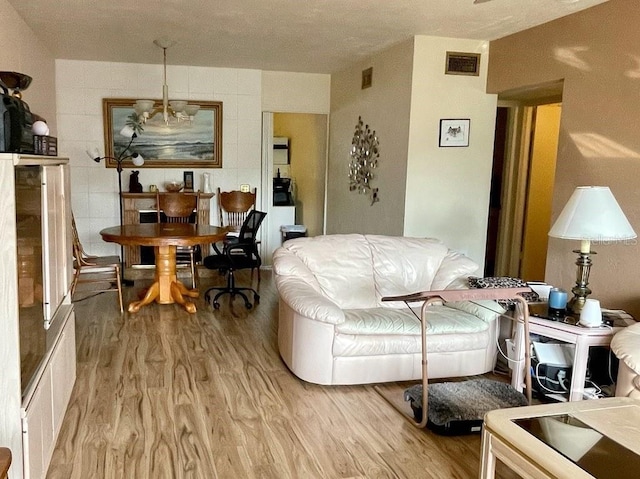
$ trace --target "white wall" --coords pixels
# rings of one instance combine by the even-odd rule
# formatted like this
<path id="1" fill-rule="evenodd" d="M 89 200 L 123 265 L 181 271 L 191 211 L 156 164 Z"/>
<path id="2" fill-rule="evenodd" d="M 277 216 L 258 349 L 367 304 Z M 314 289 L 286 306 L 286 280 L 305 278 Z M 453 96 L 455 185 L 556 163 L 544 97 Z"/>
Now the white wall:
<path id="1" fill-rule="evenodd" d="M 262 71 L 262 110 L 270 112 L 303 113 L 313 113 L 328 114 L 330 110 L 330 97 L 331 75 L 287 72 Z"/>
<path id="2" fill-rule="evenodd" d="M 438 238 L 450 247 L 467 255 L 483 267 L 485 248 L 497 96 L 485 94 L 488 55 L 485 41 L 419 36 L 414 41 L 410 136 L 406 180 L 406 207 L 404 213 L 404 236 L 425 236 Z M 447 118 L 467 118 L 471 120 L 469 147 L 439 148 L 439 120 Z M 480 76 L 444 75 L 446 51 L 481 53 Z"/>
<path id="3" fill-rule="evenodd" d="M 332 76 L 331 89 L 331 101 L 329 163 L 327 175 L 327 233 L 361 233 L 403 235 L 407 149 L 409 134 L 409 120 L 411 101 L 411 76 L 413 57 L 413 41 L 409 40 L 394 46 L 370 58 Z M 348 167 L 350 160 L 350 149 L 356 125 L 359 117 L 375 131 L 379 139 L 380 155 L 372 186 L 378 188 L 380 201 L 372 205 L 368 196 L 349 190 Z M 361 90 L 361 71 L 373 67 L 372 86 Z"/>
<path id="4" fill-rule="evenodd" d="M 56 126 L 55 69 L 54 57 L 6 0 L 0 0 L 0 46 L 0 70 L 7 71 L 13 71 L 26 74 L 32 77 L 32 82 L 30 86 L 23 94 L 23 99 L 29 106 L 31 111 L 41 116 L 47 120 L 51 131 L 51 135 L 55 136 L 57 132 Z"/>
<path id="5" fill-rule="evenodd" d="M 81 239 L 90 253 L 98 254 L 115 254 L 120 248 L 116 245 L 103 242 L 99 234 L 100 229 L 119 223 L 117 176 L 116 170 L 94 162 L 86 154 L 85 149 L 98 147 L 104 153 L 102 98 L 162 98 L 162 65 L 56 60 L 56 84 L 59 154 L 70 158 L 72 185 L 72 203 Z M 182 180 L 184 170 L 194 171 L 195 189 L 200 187 L 203 171 L 211 174 L 213 188 L 238 189 L 240 184 L 247 183 L 260 189 L 261 169 L 261 71 L 253 70 L 181 66 L 168 66 L 169 98 L 223 101 L 223 167 L 218 169 L 172 168 L 140 168 L 140 181 L 146 190 L 150 184 L 163 185 L 164 181 Z M 123 174 L 123 191 L 128 191 L 130 170 L 124 169 Z M 217 204 L 215 198 L 211 202 L 212 224 L 217 222 Z"/>

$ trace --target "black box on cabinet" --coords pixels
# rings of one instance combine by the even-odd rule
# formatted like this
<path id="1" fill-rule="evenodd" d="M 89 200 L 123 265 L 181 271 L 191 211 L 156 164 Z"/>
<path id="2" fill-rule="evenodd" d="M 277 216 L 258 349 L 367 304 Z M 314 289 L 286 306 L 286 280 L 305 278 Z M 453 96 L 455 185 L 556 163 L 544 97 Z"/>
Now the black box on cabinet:
<path id="1" fill-rule="evenodd" d="M 38 135 L 34 135 L 34 151 L 36 155 L 57 156 L 57 137 Z"/>

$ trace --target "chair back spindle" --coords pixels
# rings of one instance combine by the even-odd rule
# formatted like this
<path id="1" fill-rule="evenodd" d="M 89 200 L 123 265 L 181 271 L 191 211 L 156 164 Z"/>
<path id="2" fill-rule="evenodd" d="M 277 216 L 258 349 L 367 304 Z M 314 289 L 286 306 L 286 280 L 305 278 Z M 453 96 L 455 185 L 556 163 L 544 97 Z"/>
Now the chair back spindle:
<path id="1" fill-rule="evenodd" d="M 167 223 L 188 223 L 193 212 L 197 210 L 199 198 L 199 193 L 192 194 L 176 193 L 162 193 L 156 192 L 157 222 L 161 223 L 161 213 L 165 214 Z"/>
<path id="2" fill-rule="evenodd" d="M 220 226 L 230 227 L 236 231 L 240 230 L 249 212 L 255 208 L 256 200 L 256 189 L 254 188 L 252 192 L 244 192 L 236 190 L 230 191 L 220 191 L 220 188 L 217 188 L 218 209 Z"/>
<path id="3" fill-rule="evenodd" d="M 156 192 L 157 223 L 189 223 L 191 216 L 195 213 L 196 218 L 195 223 L 198 224 L 198 208 L 200 200 L 200 193 L 164 193 Z M 197 284 L 197 263 L 201 255 L 199 246 L 186 246 L 182 247 L 177 247 L 176 255 L 176 259 L 179 264 L 188 264 L 190 268 L 192 283 L 192 288 L 196 288 Z"/>

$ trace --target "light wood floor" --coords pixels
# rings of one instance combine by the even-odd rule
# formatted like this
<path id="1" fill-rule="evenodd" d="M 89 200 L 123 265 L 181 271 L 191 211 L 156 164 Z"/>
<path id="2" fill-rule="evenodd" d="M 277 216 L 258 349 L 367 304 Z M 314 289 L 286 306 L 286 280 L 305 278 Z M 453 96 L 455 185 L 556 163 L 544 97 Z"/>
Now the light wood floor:
<path id="1" fill-rule="evenodd" d="M 119 316 L 115 294 L 105 293 L 76 303 L 77 333 L 77 379 L 47 478 L 81 479 L 248 478 L 473 478 L 478 476 L 480 436 L 443 437 L 415 428 L 382 399 L 370 386 L 327 387 L 305 383 L 290 373 L 278 355 L 277 344 L 277 296 L 269 271 L 262 271 L 261 304 L 248 312 L 239 298 L 231 307 L 227 298 L 215 312 L 200 298 L 195 316 L 174 305 L 150 305 L 134 315 Z M 223 283 L 217 276 L 202 279 L 203 286 Z M 135 287 L 125 289 L 129 300 L 144 282 L 137 280 Z M 518 477 L 499 466 L 499 478 Z M 390 387 L 399 394 L 407 385 L 397 384 Z"/>

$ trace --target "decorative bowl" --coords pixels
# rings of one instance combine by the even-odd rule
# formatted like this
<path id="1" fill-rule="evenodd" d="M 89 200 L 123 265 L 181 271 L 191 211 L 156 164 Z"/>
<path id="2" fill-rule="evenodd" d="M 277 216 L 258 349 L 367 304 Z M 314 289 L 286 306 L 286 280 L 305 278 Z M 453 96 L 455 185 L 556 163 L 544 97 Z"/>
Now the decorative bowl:
<path id="1" fill-rule="evenodd" d="M 164 186 L 165 186 L 165 190 L 168 192 L 179 192 L 183 189 L 184 185 L 184 183 L 182 182 L 178 182 L 175 181 L 171 182 L 166 182 Z"/>

